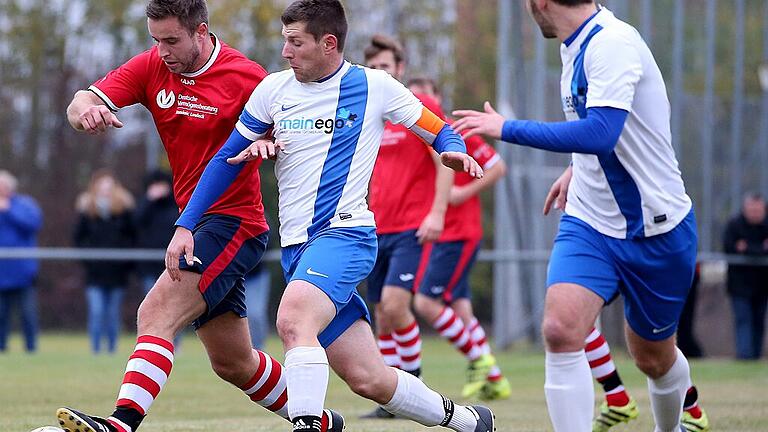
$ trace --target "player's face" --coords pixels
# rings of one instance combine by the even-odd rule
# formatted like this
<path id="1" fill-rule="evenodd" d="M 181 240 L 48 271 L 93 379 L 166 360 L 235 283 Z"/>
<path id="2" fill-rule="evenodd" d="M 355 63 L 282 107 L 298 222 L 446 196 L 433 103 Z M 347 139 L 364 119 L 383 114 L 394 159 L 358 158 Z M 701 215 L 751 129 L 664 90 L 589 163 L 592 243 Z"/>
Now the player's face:
<path id="1" fill-rule="evenodd" d="M 171 73 L 186 73 L 193 72 L 201 67 L 207 59 L 201 59 L 201 53 L 204 39 L 207 35 L 207 25 L 203 23 L 198 28 L 191 36 L 187 29 L 183 27 L 175 16 L 159 20 L 148 19 L 148 27 L 151 35 L 158 47 L 158 53 Z"/>
<path id="2" fill-rule="evenodd" d="M 401 63 L 397 63 L 394 54 L 391 50 L 385 50 L 367 60 L 366 65 L 370 68 L 383 70 L 387 72 L 395 78 L 401 80 L 404 73 L 404 65 Z"/>
<path id="3" fill-rule="evenodd" d="M 409 86 L 409 89 L 412 93 L 425 95 L 431 97 L 440 104 L 442 104 L 441 96 L 438 94 L 432 86 L 428 85 L 413 84 Z"/>
<path id="4" fill-rule="evenodd" d="M 526 4 L 530 14 L 539 27 L 544 37 L 549 39 L 558 37 L 551 19 L 547 15 L 538 5 L 539 1 L 537 0 L 528 0 Z"/>
<path id="5" fill-rule="evenodd" d="M 313 35 L 305 31 L 306 24 L 302 22 L 298 22 L 287 25 L 284 25 L 282 32 L 285 39 L 282 55 L 288 62 L 295 74 L 296 78 L 299 82 L 312 82 L 323 78 L 328 67 L 327 63 L 329 59 L 324 54 L 323 50 L 324 38 L 317 42 Z"/>

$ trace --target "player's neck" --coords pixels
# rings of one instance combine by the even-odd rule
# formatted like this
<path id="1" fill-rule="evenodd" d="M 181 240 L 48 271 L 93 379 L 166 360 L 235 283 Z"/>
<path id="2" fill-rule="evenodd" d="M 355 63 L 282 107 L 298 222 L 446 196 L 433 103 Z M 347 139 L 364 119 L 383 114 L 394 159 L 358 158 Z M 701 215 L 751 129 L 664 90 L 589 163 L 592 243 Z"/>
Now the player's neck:
<path id="1" fill-rule="evenodd" d="M 598 6 L 595 3 L 577 7 L 562 7 L 566 8 L 568 13 L 559 14 L 560 19 L 555 22 L 557 37 L 561 42 L 565 41 L 571 36 L 580 28 L 582 24 L 595 14 L 598 10 Z"/>
<path id="2" fill-rule="evenodd" d="M 214 42 L 214 37 L 211 33 L 204 41 L 200 53 L 197 59 L 193 66 L 192 71 L 198 71 L 206 65 L 212 55 L 215 47 Z"/>
<path id="3" fill-rule="evenodd" d="M 340 53 L 328 57 L 328 62 L 322 72 L 321 77 L 317 81 L 324 81 L 337 72 L 341 67 L 343 60 L 343 55 Z"/>

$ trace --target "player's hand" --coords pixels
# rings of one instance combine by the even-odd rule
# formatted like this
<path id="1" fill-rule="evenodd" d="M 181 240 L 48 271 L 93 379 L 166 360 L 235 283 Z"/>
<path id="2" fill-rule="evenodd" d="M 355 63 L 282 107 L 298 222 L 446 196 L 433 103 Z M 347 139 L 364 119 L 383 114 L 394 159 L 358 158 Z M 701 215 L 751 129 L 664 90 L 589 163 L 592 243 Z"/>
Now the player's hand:
<path id="1" fill-rule="evenodd" d="M 454 185 L 450 190 L 449 199 L 449 204 L 455 206 L 462 204 L 472 197 L 472 192 L 467 187 Z"/>
<path id="2" fill-rule="evenodd" d="M 467 172 L 472 177 L 477 179 L 482 178 L 484 174 L 482 169 L 475 159 L 465 153 L 448 151 L 440 154 L 441 164 L 458 172 Z"/>
<path id="3" fill-rule="evenodd" d="M 564 210 L 567 200 L 567 195 L 569 186 L 572 176 L 572 168 L 570 165 L 557 180 L 552 185 L 546 197 L 543 209 L 543 214 L 548 215 L 554 202 L 554 208 L 557 209 Z"/>
<path id="4" fill-rule="evenodd" d="M 181 281 L 181 273 L 179 267 L 179 258 L 183 255 L 188 265 L 193 265 L 194 261 L 194 239 L 191 231 L 183 227 L 177 226 L 174 235 L 167 248 L 165 259 L 165 265 L 168 273 L 172 280 L 177 281 Z"/>
<path id="5" fill-rule="evenodd" d="M 459 118 L 452 126 L 456 132 L 462 135 L 465 139 L 475 135 L 485 135 L 495 139 L 500 139 L 505 119 L 492 106 L 487 100 L 484 104 L 484 112 L 469 110 L 459 110 L 453 111 L 453 115 Z"/>
<path id="6" fill-rule="evenodd" d="M 433 211 L 431 211 L 424 219 L 421 224 L 416 233 L 416 237 L 418 238 L 420 244 L 437 241 L 442 233 L 444 228 L 444 213 Z"/>
<path id="7" fill-rule="evenodd" d="M 82 129 L 88 133 L 94 135 L 102 133 L 111 127 L 118 128 L 122 128 L 123 124 L 112 111 L 104 105 L 93 105 L 84 112 L 80 114 L 79 119 Z"/>
<path id="8" fill-rule="evenodd" d="M 247 148 L 235 157 L 226 159 L 229 164 L 236 165 L 245 162 L 251 161 L 259 158 L 264 159 L 274 159 L 277 157 L 277 153 L 284 148 L 284 144 L 279 141 L 274 142 L 267 139 L 261 139 L 254 142 Z"/>

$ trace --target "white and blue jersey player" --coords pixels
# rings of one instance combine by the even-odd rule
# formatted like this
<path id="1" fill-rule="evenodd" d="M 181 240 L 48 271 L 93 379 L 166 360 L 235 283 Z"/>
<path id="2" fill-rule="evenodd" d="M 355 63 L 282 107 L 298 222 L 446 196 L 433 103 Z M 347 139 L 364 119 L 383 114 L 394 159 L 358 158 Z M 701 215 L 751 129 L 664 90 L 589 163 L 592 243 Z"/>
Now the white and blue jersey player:
<path id="1" fill-rule="evenodd" d="M 275 171 L 279 192 L 279 212 L 283 270 L 288 283 L 278 311 L 277 328 L 284 345 L 288 394 L 288 413 L 297 431 L 316 432 L 322 429 L 321 421 L 330 365 L 355 392 L 377 402 L 389 411 L 428 426 L 441 425 L 457 431 L 486 432 L 493 430 L 492 412 L 484 407 L 462 407 L 434 392 L 416 377 L 385 366 L 370 330 L 368 309 L 355 288 L 372 270 L 377 252 L 374 214 L 368 210 L 365 198 L 386 121 L 406 126 L 435 148 L 446 166 L 482 177 L 482 170 L 467 153 L 462 138 L 425 107 L 405 87 L 386 73 L 347 63 L 342 56 L 347 26 L 343 8 L 338 0 L 300 0 L 291 4 L 282 15 L 284 42 L 283 55 L 293 69 L 268 75 L 252 94 L 230 138 L 206 168 L 192 197 L 176 225 L 192 228 L 200 216 L 231 183 L 247 161 L 276 153 Z M 262 140 L 272 130 L 276 143 Z M 190 257 L 192 244 L 184 252 Z"/>
<path id="2" fill-rule="evenodd" d="M 463 118 L 454 124 L 457 131 L 489 134 L 508 142 L 558 152 L 573 153 L 571 166 L 552 188 L 545 207 L 555 200 L 566 203 L 549 263 L 547 296 L 542 328 L 547 350 L 545 391 L 555 431 L 590 431 L 594 398 L 590 370 L 584 351 L 584 340 L 603 306 L 620 294 L 624 297 L 628 344 L 638 366 L 648 377 L 657 431 L 679 431 L 683 398 L 690 384 L 688 363 L 674 343 L 674 334 L 694 274 L 697 244 L 696 227 L 690 199 L 686 193 L 671 142 L 669 105 L 663 78 L 647 45 L 636 30 L 590 0 L 528 0 L 529 9 L 545 37 L 560 38 L 562 59 L 561 96 L 567 122 L 553 123 L 505 120 L 487 104 L 484 112 L 458 111 Z"/>

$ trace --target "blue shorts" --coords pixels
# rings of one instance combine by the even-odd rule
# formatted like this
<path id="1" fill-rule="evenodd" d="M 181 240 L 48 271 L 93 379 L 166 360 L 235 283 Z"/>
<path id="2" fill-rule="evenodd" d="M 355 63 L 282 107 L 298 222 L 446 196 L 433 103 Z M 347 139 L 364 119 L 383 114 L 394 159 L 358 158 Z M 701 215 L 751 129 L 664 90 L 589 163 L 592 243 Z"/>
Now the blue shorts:
<path id="1" fill-rule="evenodd" d="M 424 253 L 428 255 L 428 264 L 419 285 L 419 293 L 435 299 L 442 299 L 447 305 L 460 298 L 471 299 L 471 291 L 469 285 L 469 273 L 475 261 L 480 245 L 480 240 L 459 240 L 461 241 L 439 242 L 425 246 Z"/>
<path id="2" fill-rule="evenodd" d="M 232 216 L 210 214 L 203 216 L 193 231 L 194 241 L 194 254 L 201 262 L 188 267 L 184 258 L 180 257 L 180 269 L 202 274 L 198 287 L 207 305 L 207 311 L 193 322 L 194 329 L 198 329 L 210 320 L 230 311 L 241 317 L 247 316 L 245 300 L 244 275 L 250 271 L 260 262 L 267 247 L 269 232 L 258 233 L 259 227 Z"/>
<path id="3" fill-rule="evenodd" d="M 567 214 L 562 217 L 549 264 L 547 286 L 559 283 L 573 283 L 591 290 L 608 303 L 621 293 L 625 300 L 625 316 L 630 327 L 643 338 L 654 341 L 667 339 L 676 332 L 679 318 L 690 288 L 695 270 L 697 243 L 696 224 L 693 210 L 674 229 L 664 234 L 638 239 L 618 239 L 603 235 L 584 222 Z"/>
<path id="4" fill-rule="evenodd" d="M 423 248 L 416 236 L 416 230 L 409 230 L 404 232 L 378 235 L 378 252 L 375 265 L 367 281 L 367 299 L 373 303 L 380 303 L 383 286 L 396 286 L 412 292 L 417 285 L 416 281 L 420 267 L 426 267 L 426 260 L 422 260 Z"/>
<path id="5" fill-rule="evenodd" d="M 357 291 L 357 285 L 368 276 L 374 264 L 377 246 L 375 228 L 371 227 L 353 227 L 349 228 L 328 228 L 321 231 L 304 243 L 283 248 L 281 261 L 286 281 L 301 280 L 311 283 L 327 294 L 336 307 L 336 316 L 318 336 L 319 343 L 326 348 L 332 343 L 357 320 L 362 318 L 370 322 L 370 315 L 365 302 Z"/>

